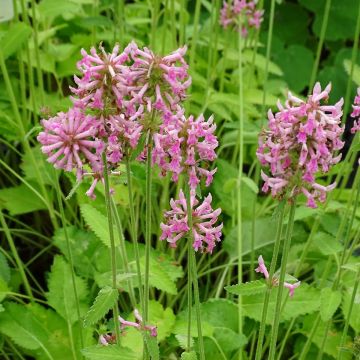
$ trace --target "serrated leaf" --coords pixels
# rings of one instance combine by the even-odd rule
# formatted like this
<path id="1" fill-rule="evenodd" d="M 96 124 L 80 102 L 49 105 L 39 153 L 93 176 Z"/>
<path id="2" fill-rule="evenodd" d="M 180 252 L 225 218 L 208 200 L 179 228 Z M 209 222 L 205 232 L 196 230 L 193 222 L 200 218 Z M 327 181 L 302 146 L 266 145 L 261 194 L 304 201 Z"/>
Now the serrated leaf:
<path id="1" fill-rule="evenodd" d="M 336 238 L 329 234 L 324 232 L 317 232 L 314 236 L 313 241 L 323 255 L 327 256 L 329 255 L 333 255 L 341 251 L 342 250 L 342 246 L 337 242 L 336 243 Z"/>
<path id="2" fill-rule="evenodd" d="M 160 352 L 156 337 L 153 337 L 148 334 L 145 334 L 144 338 L 146 343 L 146 346 L 151 358 L 151 360 L 159 360 L 160 358 Z"/>
<path id="3" fill-rule="evenodd" d="M 118 297 L 118 290 L 108 286 L 101 289 L 98 294 L 93 304 L 90 309 L 87 313 L 84 320 L 84 326 L 89 326 L 96 323 L 98 321 L 116 304 Z"/>
<path id="4" fill-rule="evenodd" d="M 322 321 L 326 322 L 326 321 L 330 320 L 335 312 L 339 306 L 341 302 L 341 295 L 340 291 L 335 291 L 330 288 L 324 288 L 321 290 L 320 303 L 320 313 Z"/>
<path id="5" fill-rule="evenodd" d="M 78 319 L 76 303 L 72 281 L 70 266 L 66 262 L 62 256 L 56 256 L 49 275 L 48 284 L 49 291 L 46 295 L 48 300 L 49 305 L 53 307 L 59 315 L 60 315 L 71 324 L 74 324 Z M 87 302 L 88 295 L 86 285 L 83 279 L 75 276 L 75 281 L 81 315 L 88 309 Z"/>
<path id="6" fill-rule="evenodd" d="M 181 355 L 181 360 L 197 360 L 197 356 L 195 351 L 190 351 L 192 352 L 183 352 Z"/>
<path id="7" fill-rule="evenodd" d="M 318 311 L 320 306 L 320 291 L 307 285 L 308 284 L 302 283 L 300 287 L 296 289 L 294 296 L 290 299 L 287 291 L 283 291 L 283 303 L 287 297 L 288 298 L 280 319 L 281 321 L 285 321 L 301 315 L 308 314 Z M 244 315 L 249 317 L 257 321 L 261 321 L 262 310 L 264 302 L 264 298 L 265 294 L 254 294 L 256 295 L 243 296 L 242 300 L 242 304 Z M 266 324 L 271 324 L 274 318 L 277 292 L 276 288 L 271 293 L 269 303 Z"/>
<path id="8" fill-rule="evenodd" d="M 2 51 L 4 59 L 6 59 L 17 51 L 27 40 L 30 36 L 32 32 L 32 28 L 23 22 L 18 22 L 13 25 L 10 28 L 6 33 L 0 40 L 0 47 Z"/>
<path id="9" fill-rule="evenodd" d="M 106 217 L 102 213 L 92 206 L 88 204 L 84 204 L 80 207 L 83 218 L 88 226 L 96 235 L 102 242 L 102 243 L 108 247 L 110 247 L 110 238 L 108 226 L 108 221 Z M 115 240 L 118 246 L 118 238 L 116 235 Z M 113 232 L 116 233 L 115 227 Z"/>
<path id="10" fill-rule="evenodd" d="M 250 295 L 260 293 L 265 291 L 267 287 L 266 283 L 262 280 L 255 280 L 255 281 L 244 283 L 233 285 L 227 286 L 226 285 L 225 290 L 232 294 L 241 295 Z"/>
<path id="11" fill-rule="evenodd" d="M 86 348 L 82 350 L 82 354 L 84 355 L 86 359 L 95 360 L 137 360 L 137 356 L 131 349 L 120 347 L 117 345 L 110 345 L 106 346 L 97 345 L 91 346 Z"/>
<path id="12" fill-rule="evenodd" d="M 4 207 L 9 211 L 11 215 L 18 215 L 27 213 L 32 212 L 38 210 L 46 209 L 46 206 L 42 200 L 32 191 L 26 186 L 26 185 L 22 184 L 15 187 L 5 188 L 0 190 L 0 204 Z"/>

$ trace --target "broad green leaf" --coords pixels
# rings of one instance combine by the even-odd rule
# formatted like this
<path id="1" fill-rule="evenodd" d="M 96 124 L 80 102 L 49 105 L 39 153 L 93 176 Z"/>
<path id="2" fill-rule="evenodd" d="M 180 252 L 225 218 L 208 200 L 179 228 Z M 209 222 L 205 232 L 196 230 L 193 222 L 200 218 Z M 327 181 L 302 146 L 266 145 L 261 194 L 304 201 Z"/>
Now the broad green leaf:
<path id="1" fill-rule="evenodd" d="M 267 286 L 264 280 L 256 280 L 254 281 L 248 282 L 234 285 L 226 286 L 224 289 L 230 293 L 238 295 L 251 295 L 263 292 L 266 290 Z"/>
<path id="2" fill-rule="evenodd" d="M 0 40 L 0 47 L 3 54 L 4 60 L 10 56 L 20 49 L 29 38 L 32 32 L 32 28 L 23 22 L 17 22 L 11 26 L 4 36 Z"/>
<path id="3" fill-rule="evenodd" d="M 266 57 L 261 54 L 257 53 L 255 58 L 252 51 L 245 51 L 243 55 L 244 61 L 245 61 L 251 64 L 254 60 L 255 59 L 254 63 L 256 67 L 264 71 L 265 71 L 266 67 Z M 275 75 L 280 76 L 284 75 L 283 74 L 283 73 L 279 66 L 274 63 L 270 61 L 268 63 L 268 72 Z M 238 58 L 238 54 L 236 51 L 236 55 L 234 54 L 236 56 L 235 60 L 239 59 Z"/>
<path id="4" fill-rule="evenodd" d="M 308 314 L 318 311 L 320 306 L 320 291 L 307 285 L 307 284 L 302 283 L 300 287 L 295 290 L 295 295 L 291 298 L 285 288 L 283 294 L 283 302 L 287 301 L 281 316 L 281 321 L 285 321 L 301 315 Z M 265 294 L 255 294 L 257 295 L 243 296 L 242 299 L 242 304 L 244 315 L 249 317 L 257 321 L 261 321 L 261 317 Z M 274 318 L 277 292 L 277 288 L 274 288 L 271 293 L 270 297 L 266 323 L 271 324 Z"/>
<path id="5" fill-rule="evenodd" d="M 352 295 L 353 288 L 347 288 L 343 293 L 343 298 L 341 306 L 345 319 L 349 320 L 350 325 L 357 333 L 360 332 L 360 318 L 359 313 L 360 315 L 360 291 L 359 288 L 355 296 L 354 302 L 352 306 L 352 310 L 350 318 L 349 317 L 349 311 Z"/>
<path id="6" fill-rule="evenodd" d="M 181 360 L 197 360 L 196 352 L 194 351 L 190 351 L 192 352 L 183 352 L 181 355 Z"/>
<path id="7" fill-rule="evenodd" d="M 46 209 L 46 205 L 44 203 L 41 198 L 24 184 L 15 187 L 5 188 L 0 190 L 0 204 L 9 211 L 11 215 L 17 215 L 24 214 L 35 211 L 40 210 Z"/>
<path id="8" fill-rule="evenodd" d="M 5 311 L 0 312 L 0 332 L 8 337 L 16 344 L 26 349 L 35 351 L 36 355 L 36 359 L 45 360 L 70 359 L 72 356 L 67 326 L 64 320 L 56 314 L 53 310 L 45 308 L 37 304 L 22 305 L 8 302 L 4 304 Z"/>
<path id="9" fill-rule="evenodd" d="M 9 291 L 9 289 L 7 285 L 7 284 L 4 279 L 0 278 L 0 302 L 3 301 L 3 300 L 6 296 Z"/>
<path id="10" fill-rule="evenodd" d="M 54 0 L 44 0 L 39 3 L 38 9 L 42 18 L 45 19 L 50 19 L 50 22 L 58 16 L 63 16 L 64 18 L 69 20 L 82 12 L 81 4 L 70 0 L 64 0 L 60 1 Z"/>
<path id="11" fill-rule="evenodd" d="M 342 251 L 342 246 L 338 243 L 337 243 L 335 238 L 331 235 L 324 232 L 317 232 L 314 236 L 313 241 L 323 255 L 327 256 L 329 255 L 333 255 L 341 251 Z"/>
<path id="12" fill-rule="evenodd" d="M 108 226 L 108 221 L 106 217 L 95 208 L 89 204 L 82 204 L 81 207 L 81 212 L 85 222 L 88 226 L 97 236 L 102 242 L 102 243 L 108 247 L 110 247 L 110 238 Z M 118 235 L 115 237 L 117 245 L 119 245 Z M 114 234 L 116 234 L 116 230 L 114 227 Z"/>
<path id="13" fill-rule="evenodd" d="M 137 360 L 138 358 L 134 352 L 130 349 L 117 346 L 119 345 L 109 345 L 107 346 L 95 345 L 86 348 L 82 350 L 82 354 L 84 355 L 86 359 L 93 360 Z"/>
<path id="14" fill-rule="evenodd" d="M 250 178 L 246 176 L 242 176 L 241 178 L 241 182 L 245 185 L 253 192 L 256 194 L 259 193 L 259 189 L 256 183 Z"/>
<path id="15" fill-rule="evenodd" d="M 47 294 L 48 304 L 53 307 L 59 315 L 60 315 L 71 324 L 74 324 L 78 319 L 76 304 L 76 300 L 73 287 L 70 265 L 60 256 L 55 256 L 51 271 L 49 275 L 48 284 L 49 291 Z M 75 281 L 81 314 L 83 314 L 87 309 L 88 294 L 86 284 L 83 279 L 75 276 Z"/>
<path id="16" fill-rule="evenodd" d="M 341 295 L 340 291 L 335 291 L 330 288 L 324 288 L 321 290 L 320 305 L 320 313 L 322 321 L 326 322 L 326 321 L 330 320 L 339 306 L 341 302 Z"/>
<path id="17" fill-rule="evenodd" d="M 360 86 L 360 67 L 356 64 L 354 64 L 352 79 L 357 86 Z M 344 60 L 344 67 L 347 74 L 350 75 L 351 67 L 351 61 L 349 60 Z"/>
<path id="18" fill-rule="evenodd" d="M 106 315 L 107 312 L 116 304 L 118 297 L 118 290 L 108 286 L 101 289 L 98 294 L 93 304 L 85 316 L 84 322 L 84 326 L 88 326 L 94 324 Z"/>

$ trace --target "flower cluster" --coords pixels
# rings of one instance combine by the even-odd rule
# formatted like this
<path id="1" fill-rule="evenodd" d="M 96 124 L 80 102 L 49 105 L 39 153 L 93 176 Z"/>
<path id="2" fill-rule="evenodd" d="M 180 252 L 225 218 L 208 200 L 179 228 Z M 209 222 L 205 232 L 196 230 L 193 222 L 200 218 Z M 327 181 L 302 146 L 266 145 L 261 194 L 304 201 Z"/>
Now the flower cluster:
<path id="1" fill-rule="evenodd" d="M 223 7 L 220 12 L 220 23 L 225 29 L 231 26 L 238 30 L 240 30 L 242 35 L 245 37 L 247 36 L 248 32 L 251 28 L 259 29 L 262 21 L 263 21 L 263 10 L 258 10 L 256 6 L 257 6 L 257 0 L 248 1 L 246 0 L 232 0 L 231 2 L 224 0 Z"/>
<path id="2" fill-rule="evenodd" d="M 255 270 L 256 272 L 261 273 L 263 274 L 266 280 L 269 280 L 269 274 L 267 268 L 265 264 L 262 256 L 260 255 L 258 259 L 258 266 Z M 283 286 L 289 290 L 289 297 L 293 297 L 295 289 L 299 287 L 301 283 L 302 282 L 298 281 L 294 283 L 292 283 L 284 282 Z M 275 278 L 275 277 L 271 280 L 272 284 L 273 284 L 278 286 L 279 284 L 278 278 Z"/>
<path id="3" fill-rule="evenodd" d="M 200 205 L 199 202 L 196 198 L 194 193 L 192 190 L 190 198 L 193 225 L 192 232 L 194 242 L 193 243 L 193 247 L 196 251 L 200 250 L 204 252 L 212 253 L 216 243 L 220 241 L 223 224 L 215 226 L 222 209 L 213 210 L 211 205 L 212 199 L 211 193 L 208 195 Z M 171 210 L 165 213 L 165 223 L 161 223 L 162 234 L 160 238 L 162 240 L 167 240 L 171 247 L 176 247 L 177 241 L 185 236 L 190 229 L 188 223 L 188 219 L 187 202 L 182 189 L 179 194 L 179 199 L 177 200 L 172 199 L 170 203 L 171 207 Z"/>
<path id="4" fill-rule="evenodd" d="M 157 335 L 157 327 L 152 325 L 144 325 L 144 323 L 142 317 L 137 309 L 134 310 L 135 322 L 129 321 L 126 320 L 119 316 L 120 327 L 123 331 L 126 327 L 133 327 L 143 332 L 144 331 L 148 331 L 150 332 L 150 336 L 156 337 Z M 116 336 L 113 334 L 103 334 L 99 336 L 99 343 L 105 346 L 116 343 Z"/>
<path id="5" fill-rule="evenodd" d="M 354 103 L 352 106 L 353 108 L 353 110 L 351 114 L 351 117 L 355 118 L 353 126 L 351 130 L 351 131 L 353 134 L 360 130 L 360 86 L 357 90 L 357 95 L 355 96 Z"/>
<path id="6" fill-rule="evenodd" d="M 337 150 L 341 149 L 344 143 L 339 139 L 344 130 L 341 126 L 342 107 L 343 99 L 334 105 L 320 104 L 328 99 L 331 88 L 330 84 L 323 90 L 318 82 L 305 102 L 289 93 L 285 106 L 278 102 L 278 111 L 275 115 L 269 110 L 268 116 L 269 122 L 267 130 L 263 130 L 260 135 L 257 156 L 262 165 L 269 168 L 270 176 L 262 170 L 262 177 L 265 182 L 263 188 L 264 193 L 270 190 L 273 196 L 281 198 L 286 195 L 293 196 L 302 192 L 307 198 L 307 206 L 316 208 L 316 201 L 324 202 L 326 198 L 326 193 L 334 189 L 336 184 L 325 186 L 315 183 L 315 176 L 317 172 L 327 173 L 330 167 L 340 161 L 341 155 L 336 155 Z"/>

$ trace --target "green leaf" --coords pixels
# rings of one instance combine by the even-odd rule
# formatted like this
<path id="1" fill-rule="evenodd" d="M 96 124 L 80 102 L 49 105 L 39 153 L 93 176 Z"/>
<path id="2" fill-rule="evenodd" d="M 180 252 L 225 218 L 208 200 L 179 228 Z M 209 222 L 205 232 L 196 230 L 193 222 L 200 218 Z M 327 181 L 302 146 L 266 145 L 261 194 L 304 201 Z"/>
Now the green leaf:
<path id="1" fill-rule="evenodd" d="M 194 351 L 190 351 L 192 352 L 183 352 L 181 355 L 181 360 L 197 360 L 196 352 Z"/>
<path id="2" fill-rule="evenodd" d="M 7 284 L 10 280 L 10 276 L 11 276 L 10 272 L 10 268 L 9 266 L 6 258 L 2 252 L 0 252 L 0 278 L 2 278 Z"/>
<path id="3" fill-rule="evenodd" d="M 4 36 L 0 40 L 0 47 L 2 51 L 4 59 L 6 59 L 20 49 L 24 43 L 28 40 L 32 32 L 31 27 L 27 25 L 23 22 L 17 22 L 11 26 Z"/>
<path id="4" fill-rule="evenodd" d="M 108 311 L 116 304 L 118 297 L 118 290 L 108 286 L 101 289 L 98 294 L 93 304 L 87 313 L 84 320 L 84 326 L 89 326 L 95 323 L 105 316 Z"/>
<path id="5" fill-rule="evenodd" d="M 360 332 L 360 315 L 359 317 L 360 311 L 360 291 L 358 290 L 353 304 L 352 307 L 352 312 L 350 318 L 349 317 L 349 309 L 351 301 L 352 294 L 353 288 L 347 288 L 343 293 L 343 298 L 341 306 L 345 319 L 349 320 L 349 323 L 352 328 L 358 333 Z"/>
<path id="6" fill-rule="evenodd" d="M 78 320 L 78 316 L 76 308 L 76 299 L 74 293 L 70 266 L 66 262 L 62 256 L 55 256 L 51 271 L 49 275 L 48 284 L 49 291 L 47 294 L 48 304 L 53 307 L 59 315 L 60 315 L 71 324 L 73 324 Z M 88 309 L 87 303 L 88 293 L 87 294 L 86 283 L 80 278 L 75 276 L 75 281 L 81 315 Z"/>
<path id="7" fill-rule="evenodd" d="M 82 354 L 84 355 L 86 359 L 93 360 L 137 360 L 137 357 L 132 350 L 122 347 L 117 346 L 119 345 L 109 345 L 107 346 L 95 345 L 86 348 L 82 350 Z"/>
<path id="8" fill-rule="evenodd" d="M 267 287 L 265 281 L 261 280 L 256 280 L 254 281 L 249 282 L 233 285 L 227 286 L 226 285 L 225 290 L 232 294 L 241 295 L 250 295 L 260 293 L 265 291 Z"/>
<path id="9" fill-rule="evenodd" d="M 336 238 L 331 235 L 324 232 L 317 232 L 314 236 L 313 241 L 323 255 L 327 256 L 329 255 L 333 255 L 341 251 L 342 251 L 342 246 L 338 243 L 336 242 Z"/>
<path id="10" fill-rule="evenodd" d="M 321 290 L 320 303 L 320 313 L 322 321 L 326 322 L 326 321 L 330 320 L 339 306 L 341 302 L 341 295 L 340 291 L 335 291 L 330 288 L 324 288 Z"/>
<path id="11" fill-rule="evenodd" d="M 144 337 L 146 344 L 146 346 L 151 358 L 151 360 L 159 360 L 160 358 L 160 352 L 156 337 L 153 337 L 148 334 L 145 334 Z"/>
<path id="12" fill-rule="evenodd" d="M 57 17 L 57 16 L 61 16 L 68 20 L 78 15 L 82 12 L 82 8 L 80 4 L 76 2 L 68 0 L 56 1 L 58 0 L 44 0 L 39 3 L 38 9 L 42 18 L 45 19 L 53 19 Z"/>
<path id="13" fill-rule="evenodd" d="M 108 226 L 108 221 L 106 217 L 99 211 L 95 208 L 89 204 L 84 204 L 80 207 L 83 218 L 88 226 L 96 235 L 102 242 L 102 243 L 108 247 L 110 247 L 110 238 Z M 119 241 L 116 235 L 116 242 L 119 246 Z M 114 229 L 114 235 L 116 232 L 115 227 Z"/>
<path id="14" fill-rule="evenodd" d="M 357 86 L 360 86 L 360 67 L 356 64 L 354 64 L 352 79 Z M 351 60 L 344 60 L 344 67 L 347 74 L 350 75 L 351 67 Z"/>
<path id="15" fill-rule="evenodd" d="M 283 301 L 287 300 L 281 315 L 281 321 L 285 321 L 296 317 L 300 315 L 309 314 L 318 311 L 320 306 L 320 291 L 306 284 L 302 283 L 300 287 L 296 289 L 293 298 L 288 298 L 289 296 L 287 291 L 283 292 Z M 249 317 L 257 321 L 261 321 L 261 317 L 265 294 L 255 294 L 257 295 L 243 296 L 242 299 L 242 304 L 244 315 Z M 267 316 L 266 324 L 271 324 L 274 318 L 277 293 L 276 288 L 271 291 Z"/>
<path id="16" fill-rule="evenodd" d="M 24 214 L 35 211 L 40 210 L 46 209 L 46 206 L 42 200 L 30 189 L 26 185 L 22 184 L 18 186 L 2 189 L 0 191 L 0 205 L 9 210 L 11 215 L 17 215 Z"/>

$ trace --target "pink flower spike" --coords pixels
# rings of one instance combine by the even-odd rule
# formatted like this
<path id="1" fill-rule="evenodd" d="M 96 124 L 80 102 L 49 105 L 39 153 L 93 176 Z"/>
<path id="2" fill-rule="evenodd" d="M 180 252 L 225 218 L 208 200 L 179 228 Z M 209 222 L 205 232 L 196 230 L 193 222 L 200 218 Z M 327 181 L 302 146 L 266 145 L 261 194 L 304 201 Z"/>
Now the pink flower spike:
<path id="1" fill-rule="evenodd" d="M 263 259 L 262 255 L 260 255 L 258 259 L 258 263 L 259 265 L 255 270 L 256 272 L 261 273 L 262 273 L 267 280 L 269 278 L 269 274 L 266 266 Z"/>
<path id="2" fill-rule="evenodd" d="M 121 317 L 119 315 L 119 320 L 121 324 L 121 329 L 123 329 L 127 327 L 127 326 L 136 328 L 137 329 L 141 331 L 150 331 L 150 335 L 156 337 L 157 335 L 157 327 L 152 325 L 146 325 L 143 323 L 143 319 L 138 310 L 136 309 L 134 310 L 134 314 L 136 321 L 137 322 L 133 322 L 125 320 Z"/>
<path id="3" fill-rule="evenodd" d="M 289 284 L 291 283 L 284 282 L 284 287 L 287 287 L 285 288 L 289 289 L 289 296 L 292 297 L 293 297 L 295 289 L 299 287 L 301 283 L 300 281 L 297 282 L 293 284 Z"/>

